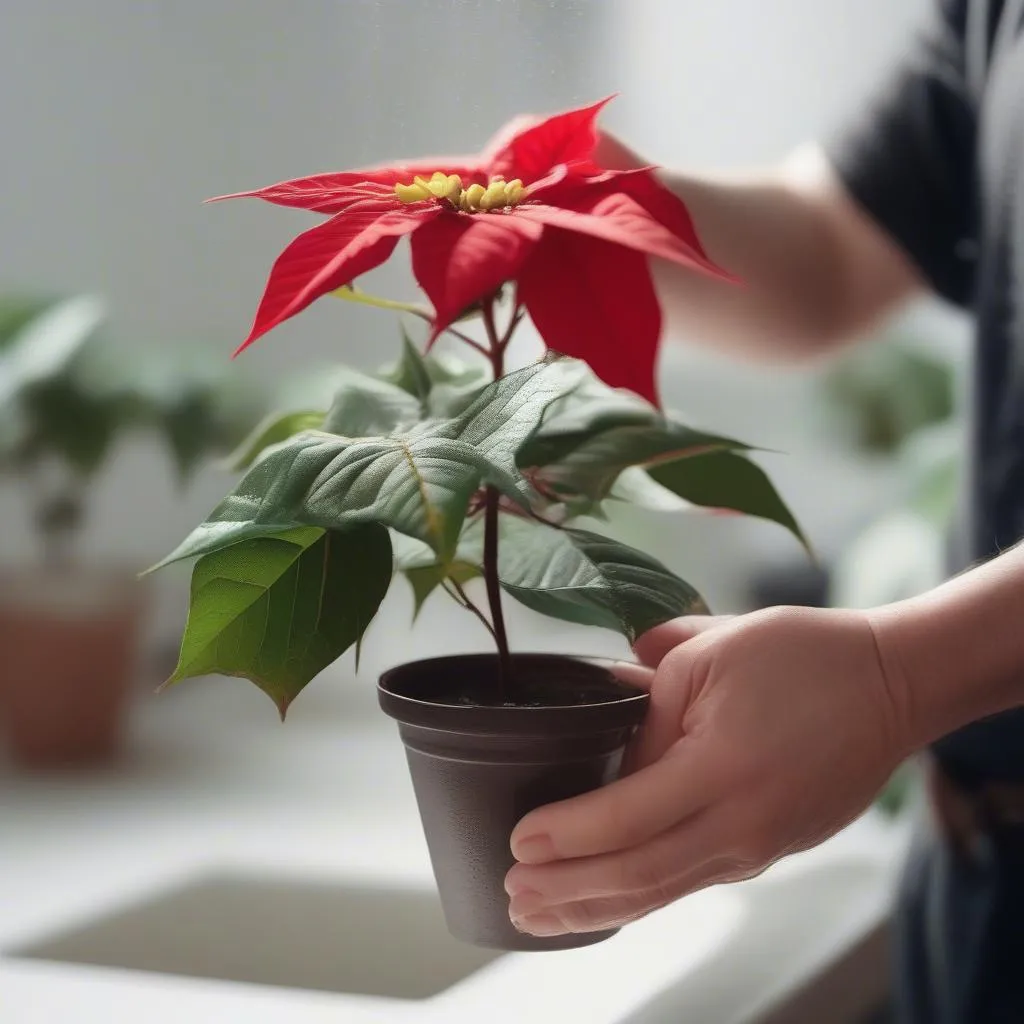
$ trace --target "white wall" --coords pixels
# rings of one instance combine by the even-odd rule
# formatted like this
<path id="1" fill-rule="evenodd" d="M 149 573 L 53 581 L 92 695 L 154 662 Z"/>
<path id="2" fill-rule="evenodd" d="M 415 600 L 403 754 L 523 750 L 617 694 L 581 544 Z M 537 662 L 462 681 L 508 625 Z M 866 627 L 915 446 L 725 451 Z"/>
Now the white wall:
<path id="1" fill-rule="evenodd" d="M 630 140 L 657 162 L 702 168 L 753 164 L 780 158 L 794 145 L 817 137 L 836 126 L 846 111 L 852 109 L 905 47 L 913 29 L 934 0 L 621 0 L 608 6 L 623 95 L 609 116 L 610 122 L 628 132 Z"/>
<path id="2" fill-rule="evenodd" d="M 519 111 L 556 109 L 619 90 L 608 123 L 658 161 L 703 166 L 771 160 L 840 118 L 904 42 L 909 25 L 927 0 L 295 0 L 9 0 L 0 6 L 0 239 L 0 286 L 98 290 L 112 300 L 115 333 L 140 344 L 173 344 L 181 338 L 205 340 L 227 356 L 247 329 L 268 265 L 284 241 L 309 220 L 301 214 L 250 203 L 202 206 L 203 197 L 318 170 L 358 165 L 397 155 L 474 149 L 504 118 Z M 184 500 L 173 494 L 162 460 L 149 446 L 127 447 L 103 481 L 88 544 L 94 554 L 123 550 L 143 560 L 173 543 L 220 495 L 228 482 L 211 469 Z M 771 444 L 773 408 L 804 394 L 802 382 L 714 366 L 673 353 L 666 359 L 666 391 L 698 416 Z M 255 345 L 245 356 L 248 366 L 272 379 L 292 364 L 337 358 L 370 364 L 394 352 L 391 326 L 374 313 L 322 304 Z M 735 582 L 772 528 L 738 527 L 738 546 L 714 523 L 723 574 Z M 5 483 L 0 498 L 0 555 L 25 544 L 16 498 Z M 816 489 L 795 461 L 786 478 L 795 504 L 823 517 L 813 499 Z M 383 288 L 403 289 L 406 277 L 397 269 L 385 271 Z M 714 581 L 706 586 L 728 604 L 736 589 Z"/>

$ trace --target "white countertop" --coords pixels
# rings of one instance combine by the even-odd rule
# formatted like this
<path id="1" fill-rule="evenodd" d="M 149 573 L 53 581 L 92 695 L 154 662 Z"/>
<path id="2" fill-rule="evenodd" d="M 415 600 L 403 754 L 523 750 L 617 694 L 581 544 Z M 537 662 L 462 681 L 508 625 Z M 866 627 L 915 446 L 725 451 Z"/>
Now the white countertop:
<path id="1" fill-rule="evenodd" d="M 5 1024 L 206 1024 L 312 1024 L 365 1021 L 468 1022 L 558 1021 L 611 1024 L 660 1020 L 667 1007 L 702 1007 L 689 1024 L 736 1024 L 843 950 L 884 915 L 903 832 L 870 815 L 823 847 L 785 862 L 752 883 L 702 892 L 628 928 L 608 942 L 568 953 L 504 955 L 436 996 L 418 1001 L 347 995 L 20 958 L 11 952 L 155 892 L 216 870 L 432 891 L 432 877 L 400 743 L 392 723 L 375 709 L 368 671 L 354 693 L 345 679 L 332 680 L 298 702 L 286 726 L 281 728 L 267 699 L 238 679 L 188 683 L 158 699 L 144 699 L 135 718 L 128 753 L 117 767 L 69 778 L 0 774 L 0 1019 Z M 741 938 L 766 934 L 755 951 Z"/>

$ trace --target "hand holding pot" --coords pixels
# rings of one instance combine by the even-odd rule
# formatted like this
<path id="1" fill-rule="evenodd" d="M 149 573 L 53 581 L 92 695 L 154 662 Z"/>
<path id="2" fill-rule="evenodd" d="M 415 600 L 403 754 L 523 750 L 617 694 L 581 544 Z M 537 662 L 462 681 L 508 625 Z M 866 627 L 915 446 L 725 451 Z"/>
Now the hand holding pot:
<path id="1" fill-rule="evenodd" d="M 506 876 L 513 921 L 519 929 L 539 935 L 589 931 L 627 923 L 707 885 L 752 877 L 786 854 L 809 848 L 840 829 L 864 809 L 909 749 L 904 709 L 883 669 L 870 619 L 862 612 L 781 608 L 740 617 L 679 619 L 649 632 L 636 646 L 652 698 L 647 718 L 629 753 L 630 775 L 603 789 L 534 811 L 517 824 L 511 846 L 519 863 Z"/>

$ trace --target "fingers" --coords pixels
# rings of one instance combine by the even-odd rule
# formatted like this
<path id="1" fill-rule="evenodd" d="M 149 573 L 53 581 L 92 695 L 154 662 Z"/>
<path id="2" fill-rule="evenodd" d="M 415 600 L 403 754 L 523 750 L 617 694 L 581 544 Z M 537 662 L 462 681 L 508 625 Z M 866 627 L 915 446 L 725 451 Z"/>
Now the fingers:
<path id="1" fill-rule="evenodd" d="M 662 760 L 606 786 L 571 799 L 541 807 L 525 816 L 514 829 L 511 838 L 512 852 L 518 861 L 531 864 L 563 859 L 586 857 L 623 849 L 643 842 L 701 810 L 714 798 L 717 787 L 709 777 L 707 762 L 694 757 L 689 744 L 683 743 Z"/>
<path id="2" fill-rule="evenodd" d="M 635 663 L 622 661 L 612 663 L 609 667 L 610 673 L 620 682 L 626 685 L 635 687 L 642 690 L 649 691 L 655 677 L 655 673 L 653 669 L 645 665 L 639 665 Z"/>
<path id="3" fill-rule="evenodd" d="M 506 887 L 510 894 L 510 915 L 518 928 L 533 934 L 554 934 L 598 930 L 624 924 L 717 881 L 735 880 L 754 871 L 731 854 L 732 838 L 731 817 L 717 811 L 704 811 L 641 845 L 615 853 L 542 865 L 517 865 L 507 874 Z"/>
<path id="4" fill-rule="evenodd" d="M 643 664 L 652 667 L 657 667 L 668 652 L 699 634 L 727 622 L 732 616 L 687 616 L 668 621 L 650 630 L 639 638 L 634 645 L 634 652 Z"/>

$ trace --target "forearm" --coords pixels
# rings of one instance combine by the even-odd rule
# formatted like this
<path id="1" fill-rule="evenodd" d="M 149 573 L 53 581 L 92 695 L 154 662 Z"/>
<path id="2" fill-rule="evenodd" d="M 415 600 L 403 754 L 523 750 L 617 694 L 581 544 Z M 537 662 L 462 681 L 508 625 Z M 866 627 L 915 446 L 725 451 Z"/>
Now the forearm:
<path id="1" fill-rule="evenodd" d="M 902 253 L 852 204 L 819 151 L 808 148 L 773 174 L 743 179 L 700 178 L 663 172 L 663 180 L 687 205 L 709 256 L 743 280 L 742 286 L 728 285 L 661 262 L 654 267 L 655 279 L 672 334 L 759 358 L 802 358 L 824 352 L 862 334 L 903 299 L 922 287 L 919 277 Z"/>
<path id="2" fill-rule="evenodd" d="M 972 721 L 1024 704 L 1024 544 L 922 596 L 871 612 L 884 669 L 906 734 L 908 749 L 917 749 Z"/>

